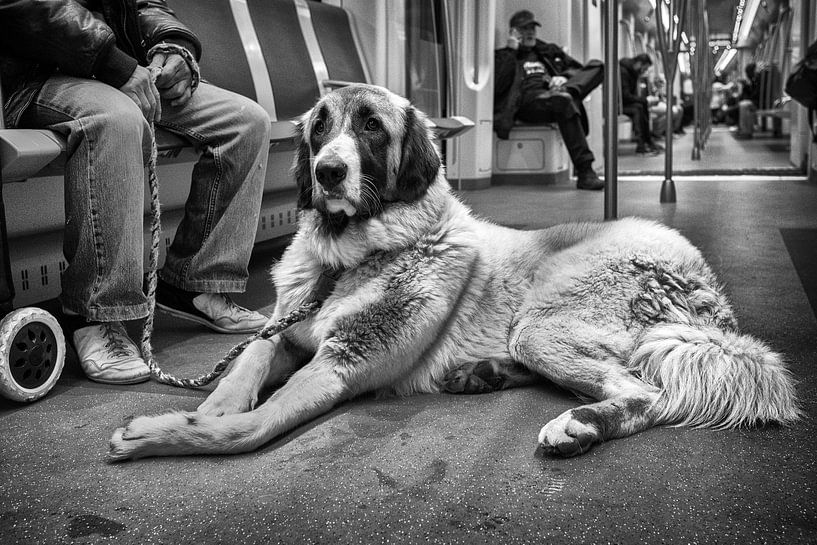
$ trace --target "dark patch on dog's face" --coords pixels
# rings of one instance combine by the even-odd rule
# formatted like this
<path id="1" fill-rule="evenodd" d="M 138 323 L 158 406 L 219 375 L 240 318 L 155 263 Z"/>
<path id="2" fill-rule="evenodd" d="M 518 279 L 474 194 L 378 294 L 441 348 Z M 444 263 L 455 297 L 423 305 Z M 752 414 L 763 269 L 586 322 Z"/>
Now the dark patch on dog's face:
<path id="1" fill-rule="evenodd" d="M 371 217 L 382 211 L 382 201 L 388 182 L 388 151 L 392 141 L 392 137 L 387 131 L 382 118 L 372 106 L 364 102 L 354 112 L 352 127 L 357 137 L 357 146 L 360 157 L 362 192 L 379 201 L 377 206 L 369 206 L 362 212 L 361 217 Z"/>
<path id="2" fill-rule="evenodd" d="M 411 107 L 406 112 L 406 120 L 400 165 L 396 181 L 396 200 L 411 202 L 423 196 L 436 175 L 441 165 L 439 157 L 428 137 L 426 129 L 415 113 L 415 109 Z"/>

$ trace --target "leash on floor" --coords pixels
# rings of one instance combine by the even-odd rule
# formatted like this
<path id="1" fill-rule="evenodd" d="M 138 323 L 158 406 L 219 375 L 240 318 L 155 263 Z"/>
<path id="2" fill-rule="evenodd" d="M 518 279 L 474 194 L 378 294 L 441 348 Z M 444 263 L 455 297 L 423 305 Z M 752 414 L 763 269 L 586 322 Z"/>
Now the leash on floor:
<path id="1" fill-rule="evenodd" d="M 151 205 L 151 244 L 149 258 L 148 285 L 147 295 L 149 307 L 149 311 L 143 326 L 141 342 L 141 349 L 143 357 L 148 364 L 152 378 L 159 382 L 182 388 L 197 388 L 208 384 L 223 374 L 230 362 L 240 355 L 247 346 L 256 340 L 270 338 L 317 311 L 332 288 L 339 272 L 322 274 L 318 286 L 313 292 L 313 296 L 294 310 L 273 324 L 269 324 L 250 337 L 233 347 L 214 367 L 212 371 L 196 378 L 178 378 L 163 371 L 159 366 L 153 356 L 151 338 L 153 332 L 158 274 L 159 247 L 161 239 L 161 219 L 158 178 L 156 172 L 157 154 L 158 154 L 153 123 L 150 127 L 151 151 L 148 167 L 148 171 Z"/>

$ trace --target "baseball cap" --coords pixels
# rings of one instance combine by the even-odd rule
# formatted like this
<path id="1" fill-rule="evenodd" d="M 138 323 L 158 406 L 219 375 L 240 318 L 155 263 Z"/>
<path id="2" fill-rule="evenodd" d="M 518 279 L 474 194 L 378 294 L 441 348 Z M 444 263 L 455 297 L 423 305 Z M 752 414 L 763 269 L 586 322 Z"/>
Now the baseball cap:
<path id="1" fill-rule="evenodd" d="M 510 27 L 523 27 L 530 24 L 533 24 L 537 26 L 542 26 L 539 22 L 535 20 L 534 14 L 530 11 L 526 10 L 520 10 L 513 14 L 510 20 Z"/>

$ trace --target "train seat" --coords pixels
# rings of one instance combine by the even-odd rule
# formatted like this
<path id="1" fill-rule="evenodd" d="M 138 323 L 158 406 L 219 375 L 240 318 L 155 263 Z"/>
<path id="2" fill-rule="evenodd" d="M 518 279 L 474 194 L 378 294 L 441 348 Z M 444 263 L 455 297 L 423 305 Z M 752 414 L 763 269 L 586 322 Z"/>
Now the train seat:
<path id="1" fill-rule="evenodd" d="M 559 184 L 568 182 L 570 174 L 570 161 L 559 130 L 555 124 L 536 125 L 517 122 L 510 132 L 508 140 L 499 139 L 494 133 L 493 140 L 494 163 L 491 180 L 492 184 Z"/>
<path id="2" fill-rule="evenodd" d="M 313 105 L 327 90 L 352 83 L 370 81 L 348 12 L 342 8 L 303 0 L 250 0 L 246 2 L 233 2 L 229 0 L 170 0 L 170 5 L 184 22 L 197 33 L 205 46 L 200 65 L 204 80 L 254 99 L 268 111 L 272 125 L 271 144 L 280 150 L 291 147 L 295 131 L 294 120 Z M 6 183 L 41 175 L 54 175 L 62 170 L 64 143 L 58 135 L 44 131 L 33 133 L 0 129 L 0 180 Z M 464 117 L 453 116 L 445 118 L 432 118 L 428 121 L 438 138 L 452 138 L 472 128 L 473 122 Z M 185 140 L 162 130 L 157 130 L 157 145 L 160 155 L 175 156 L 190 145 Z"/>

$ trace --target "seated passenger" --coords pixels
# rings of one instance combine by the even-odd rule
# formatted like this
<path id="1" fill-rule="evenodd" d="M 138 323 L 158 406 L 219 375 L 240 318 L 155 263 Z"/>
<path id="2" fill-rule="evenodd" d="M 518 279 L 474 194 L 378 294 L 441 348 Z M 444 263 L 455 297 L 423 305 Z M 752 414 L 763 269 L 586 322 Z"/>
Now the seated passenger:
<path id="1" fill-rule="evenodd" d="M 151 150 L 151 123 L 185 137 L 202 154 L 192 171 L 192 184 L 182 219 L 161 272 L 158 303 L 176 314 L 221 332 L 250 333 L 265 325 L 265 315 L 236 306 L 226 293 L 244 291 L 248 275 L 248 265 L 257 226 L 268 155 L 270 122 L 267 113 L 252 100 L 199 81 L 197 61 L 202 51 L 198 38 L 176 18 L 163 0 L 117 0 L 102 3 L 93 11 L 82 2 L 72 0 L 0 2 L 0 46 L 5 118 L 10 127 L 52 129 L 66 138 L 64 254 L 68 265 L 62 276 L 61 308 L 77 328 L 72 337 L 83 369 L 89 379 L 110 384 L 129 384 L 149 380 L 149 369 L 121 322 L 146 318 L 150 306 L 143 288 L 143 225 L 145 169 Z"/>
<path id="2" fill-rule="evenodd" d="M 643 53 L 631 58 L 624 58 L 620 60 L 620 71 L 622 106 L 622 113 L 631 118 L 633 125 L 633 132 L 637 141 L 636 153 L 643 155 L 656 155 L 662 151 L 660 147 L 653 142 L 649 122 L 650 116 L 648 99 L 638 94 L 638 81 L 648 70 L 653 63 L 648 54 Z"/>
<path id="3" fill-rule="evenodd" d="M 753 137 L 755 119 L 757 110 L 759 109 L 760 95 L 760 84 L 756 69 L 756 63 L 748 63 L 744 70 L 746 78 L 739 81 L 741 87 L 740 98 L 738 104 L 738 129 L 734 137 L 748 139 Z"/>
<path id="4" fill-rule="evenodd" d="M 597 61 L 591 61 L 586 67 L 565 53 L 559 46 L 536 39 L 536 27 L 541 26 L 529 10 L 521 10 L 510 18 L 510 30 L 507 47 L 495 51 L 494 127 L 499 138 L 506 139 L 516 119 L 528 123 L 543 123 L 556 122 L 573 164 L 579 189 L 599 190 L 605 186 L 593 169 L 594 156 L 587 143 L 586 136 L 587 126 L 586 115 L 581 101 L 603 81 L 603 65 Z"/>

